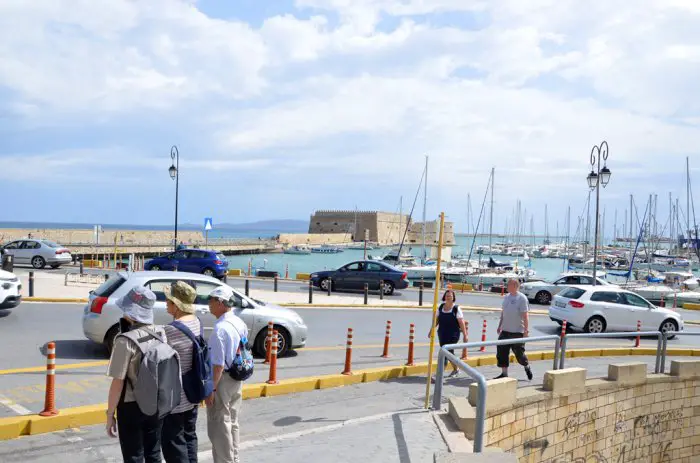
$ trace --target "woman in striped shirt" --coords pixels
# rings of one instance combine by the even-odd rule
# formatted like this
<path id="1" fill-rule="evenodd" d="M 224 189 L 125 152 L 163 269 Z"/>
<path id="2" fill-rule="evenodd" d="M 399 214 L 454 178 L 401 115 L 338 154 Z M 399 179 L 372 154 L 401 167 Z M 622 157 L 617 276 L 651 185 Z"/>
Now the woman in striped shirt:
<path id="1" fill-rule="evenodd" d="M 163 454 L 167 463 L 197 463 L 197 442 L 196 428 L 198 409 L 198 404 L 192 404 L 187 398 L 183 387 L 181 394 L 180 404 L 164 419 L 161 437 L 161 445 Z M 166 292 L 167 310 L 175 319 L 186 326 L 195 336 L 199 334 L 201 329 L 200 321 L 194 314 L 195 310 L 193 304 L 196 298 L 196 290 L 183 281 L 178 281 Z M 168 344 L 179 353 L 181 372 L 184 376 L 192 367 L 193 344 L 189 337 L 173 325 L 166 325 L 165 328 Z"/>

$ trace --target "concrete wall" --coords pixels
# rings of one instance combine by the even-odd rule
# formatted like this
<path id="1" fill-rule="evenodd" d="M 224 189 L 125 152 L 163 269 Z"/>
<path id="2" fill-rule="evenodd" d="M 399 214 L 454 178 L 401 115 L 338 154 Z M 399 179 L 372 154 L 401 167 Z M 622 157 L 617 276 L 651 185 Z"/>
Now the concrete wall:
<path id="1" fill-rule="evenodd" d="M 439 233 L 440 223 L 438 219 L 436 221 L 425 222 L 426 245 L 437 245 L 439 241 Z M 407 242 L 413 244 L 422 245 L 422 230 L 423 222 L 415 222 L 410 225 L 407 237 Z M 445 245 L 455 245 L 454 223 L 445 221 L 443 235 L 443 241 Z"/>
<path id="2" fill-rule="evenodd" d="M 308 245 L 331 244 L 342 244 L 351 242 L 350 235 L 342 233 L 338 234 L 313 234 L 280 234 L 278 241 L 280 244 L 287 245 Z"/>
<path id="3" fill-rule="evenodd" d="M 93 229 L 0 229 L 0 243 L 26 238 L 31 234 L 32 238 L 41 238 L 51 240 L 63 245 L 78 244 L 95 244 Z M 114 244 L 116 238 L 117 245 L 142 244 L 146 245 L 155 244 L 170 244 L 174 236 L 174 231 L 125 230 L 104 230 L 100 235 L 100 244 Z M 204 237 L 201 232 L 189 231 L 178 231 L 178 241 L 195 244 L 204 243 Z"/>
<path id="4" fill-rule="evenodd" d="M 690 463 L 700 461 L 700 360 L 672 361 L 672 374 L 647 375 L 647 365 L 643 363 L 610 365 L 608 378 L 585 380 L 585 369 L 575 368 L 549 372 L 545 376 L 544 387 L 529 387 L 516 389 L 516 380 L 512 379 L 489 381 L 485 444 L 516 454 L 519 462 L 580 463 L 619 463 L 646 462 Z M 473 410 L 468 410 L 470 418 L 455 421 L 473 432 Z M 451 414 L 456 415 L 461 402 L 464 398 L 450 399 Z M 470 403 L 474 406 L 477 386 L 473 384 L 470 393 Z"/>

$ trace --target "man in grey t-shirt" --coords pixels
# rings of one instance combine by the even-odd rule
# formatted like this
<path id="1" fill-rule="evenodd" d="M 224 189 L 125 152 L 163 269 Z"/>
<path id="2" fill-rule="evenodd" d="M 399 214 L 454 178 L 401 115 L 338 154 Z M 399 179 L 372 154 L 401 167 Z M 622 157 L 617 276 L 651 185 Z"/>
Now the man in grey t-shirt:
<path id="1" fill-rule="evenodd" d="M 498 328 L 499 340 L 516 339 L 529 336 L 529 316 L 528 312 L 529 308 L 527 296 L 519 292 L 520 282 L 516 279 L 511 279 L 508 283 L 508 291 L 503 300 L 501 316 Z M 508 377 L 509 358 L 511 349 L 519 364 L 524 366 L 528 380 L 532 380 L 533 377 L 525 351 L 525 344 L 512 344 L 510 345 L 497 346 L 497 359 L 498 365 L 502 370 L 502 374 L 495 379 Z"/>

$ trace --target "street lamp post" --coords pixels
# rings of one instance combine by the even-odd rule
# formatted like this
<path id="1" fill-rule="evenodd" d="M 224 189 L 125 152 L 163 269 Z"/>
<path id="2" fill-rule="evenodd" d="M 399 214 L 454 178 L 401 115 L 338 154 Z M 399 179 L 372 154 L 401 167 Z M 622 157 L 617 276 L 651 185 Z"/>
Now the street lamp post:
<path id="1" fill-rule="evenodd" d="M 169 174 L 171 179 L 175 180 L 176 185 L 175 194 L 175 210 L 174 233 L 174 249 L 177 250 L 178 219 L 178 212 L 179 178 L 179 152 L 177 146 L 173 145 L 171 148 L 171 156 L 172 164 L 169 170 Z"/>
<path id="2" fill-rule="evenodd" d="M 607 142 L 603 141 L 599 146 L 595 145 L 592 149 L 590 159 L 592 169 L 587 178 L 589 188 L 596 191 L 595 225 L 594 242 L 593 271 L 593 285 L 596 286 L 598 248 L 599 230 L 599 216 L 600 194 L 600 184 L 605 188 L 609 182 L 611 175 L 611 171 L 607 168 L 606 163 L 609 151 Z M 601 170 L 601 157 L 603 161 L 603 167 Z"/>

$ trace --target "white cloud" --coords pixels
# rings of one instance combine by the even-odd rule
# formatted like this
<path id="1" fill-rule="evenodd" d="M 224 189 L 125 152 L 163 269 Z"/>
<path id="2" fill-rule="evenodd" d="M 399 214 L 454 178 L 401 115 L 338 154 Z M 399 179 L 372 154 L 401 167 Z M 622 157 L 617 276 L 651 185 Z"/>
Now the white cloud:
<path id="1" fill-rule="evenodd" d="M 365 200 L 370 201 L 389 188 L 407 190 L 418 180 L 424 153 L 431 156 L 434 207 L 461 207 L 467 192 L 481 189 L 491 166 L 496 165 L 503 198 L 519 197 L 536 205 L 554 192 L 560 206 L 584 197 L 589 147 L 605 138 L 611 145 L 610 166 L 616 174 L 607 194 L 622 201 L 630 191 L 648 192 L 650 171 L 670 177 L 681 170 L 681 161 L 700 143 L 700 101 L 695 91 L 700 65 L 700 10 L 694 1 L 645 0 L 626 6 L 606 1 L 543 0 L 490 2 L 471 0 L 296 0 L 298 9 L 266 18 L 255 27 L 239 19 L 215 19 L 198 10 L 196 2 L 171 0 L 79 2 L 65 0 L 61 2 L 5 2 L 0 5 L 0 75 L 0 109 L 27 127 L 49 128 L 68 127 L 77 134 L 99 122 L 101 128 L 131 126 L 128 143 L 94 141 L 93 157 L 75 148 L 80 142 L 37 149 L 0 151 L 3 166 L 17 168 L 30 157 L 37 172 L 68 168 L 55 152 L 68 151 L 72 169 L 105 170 L 111 165 L 95 161 L 109 156 L 109 150 L 151 152 L 153 144 L 168 145 L 172 137 L 188 142 L 196 158 L 187 160 L 199 176 L 214 172 L 292 172 L 286 178 L 291 184 L 339 173 L 337 183 L 383 178 L 382 189 L 367 183 Z M 161 160 L 133 157 L 144 170 L 161 168 Z M 346 201 L 328 182 L 320 194 Z M 153 121 L 177 120 L 172 134 Z M 679 186 L 662 184 L 657 188 L 678 191 Z"/>

